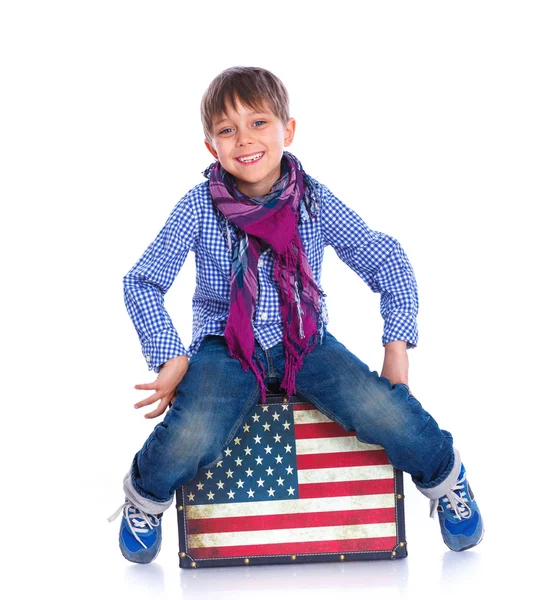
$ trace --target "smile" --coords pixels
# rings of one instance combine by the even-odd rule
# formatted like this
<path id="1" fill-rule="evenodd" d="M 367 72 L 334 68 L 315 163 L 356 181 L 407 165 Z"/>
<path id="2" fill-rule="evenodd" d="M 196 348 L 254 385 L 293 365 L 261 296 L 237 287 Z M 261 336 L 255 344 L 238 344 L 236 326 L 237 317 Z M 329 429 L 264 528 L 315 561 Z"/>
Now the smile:
<path id="1" fill-rule="evenodd" d="M 264 155 L 264 152 L 260 152 L 246 157 L 235 159 L 241 164 L 246 165 L 250 165 L 258 163 Z"/>

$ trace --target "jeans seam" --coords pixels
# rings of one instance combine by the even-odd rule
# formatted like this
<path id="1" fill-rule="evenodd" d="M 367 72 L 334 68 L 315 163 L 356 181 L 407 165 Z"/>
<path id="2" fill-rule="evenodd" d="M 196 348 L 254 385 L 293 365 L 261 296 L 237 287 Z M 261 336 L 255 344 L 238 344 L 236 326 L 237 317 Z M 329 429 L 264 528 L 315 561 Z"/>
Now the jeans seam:
<path id="1" fill-rule="evenodd" d="M 311 395 L 297 387 L 296 389 L 297 395 L 301 395 L 307 399 L 317 408 L 322 409 L 321 411 L 332 420 L 342 427 L 346 431 L 350 432 L 354 432 L 353 428 L 349 427 L 344 423 L 334 414 L 330 410 L 326 409 L 322 403 L 315 397 Z"/>
<path id="2" fill-rule="evenodd" d="M 265 351 L 265 355 L 267 360 L 268 372 L 268 377 L 275 377 L 274 373 L 273 358 L 270 349 L 266 349 Z"/>

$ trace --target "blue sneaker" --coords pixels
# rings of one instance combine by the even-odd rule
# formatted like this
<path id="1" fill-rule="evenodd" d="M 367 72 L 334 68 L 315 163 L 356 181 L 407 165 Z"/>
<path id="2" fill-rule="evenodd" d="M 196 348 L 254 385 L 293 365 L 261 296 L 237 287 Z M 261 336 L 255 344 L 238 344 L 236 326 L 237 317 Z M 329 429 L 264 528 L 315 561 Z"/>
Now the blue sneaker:
<path id="1" fill-rule="evenodd" d="M 484 529 L 481 514 L 470 486 L 466 478 L 465 467 L 461 463 L 461 469 L 456 484 L 443 496 L 430 502 L 431 509 L 430 516 L 435 516 L 435 512 L 437 512 L 444 542 L 451 550 L 458 551 L 466 550 L 479 544 L 483 537 Z"/>
<path id="2" fill-rule="evenodd" d="M 154 560 L 157 556 L 160 550 L 162 537 L 161 526 L 161 518 L 163 513 L 156 515 L 146 513 L 138 508 L 125 497 L 125 503 L 107 520 L 110 522 L 116 519 L 120 512 L 124 512 L 123 513 L 119 534 L 119 546 L 124 557 L 131 562 L 147 564 Z"/>

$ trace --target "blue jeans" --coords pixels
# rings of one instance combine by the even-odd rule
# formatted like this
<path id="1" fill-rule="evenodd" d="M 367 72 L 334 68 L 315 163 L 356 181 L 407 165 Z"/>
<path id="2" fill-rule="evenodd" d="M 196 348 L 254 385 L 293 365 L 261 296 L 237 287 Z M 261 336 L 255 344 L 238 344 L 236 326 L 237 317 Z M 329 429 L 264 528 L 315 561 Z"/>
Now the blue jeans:
<path id="1" fill-rule="evenodd" d="M 196 354 L 191 357 L 188 370 L 178 386 L 175 401 L 134 458 L 130 469 L 124 479 L 124 494 L 144 511 L 157 515 L 172 504 L 175 490 L 195 477 L 199 468 L 212 466 L 222 457 L 223 451 L 255 408 L 260 398 L 260 390 L 252 371 L 244 371 L 238 360 L 231 357 L 224 336 L 210 335 L 204 338 Z M 388 379 L 372 371 L 329 332 L 325 330 L 322 342 L 318 341 L 311 353 L 305 357 L 303 365 L 296 377 L 297 396 L 311 404 L 347 431 L 354 431 L 359 441 L 383 446 L 391 464 L 399 470 L 409 473 L 417 487 L 430 498 L 436 489 L 444 492 L 440 484 L 454 477 L 455 451 L 451 434 L 439 428 L 437 423 L 402 383 L 392 385 Z M 280 382 L 284 376 L 285 357 L 284 346 L 280 343 L 265 351 L 256 340 L 255 347 L 265 368 L 266 382 Z"/>

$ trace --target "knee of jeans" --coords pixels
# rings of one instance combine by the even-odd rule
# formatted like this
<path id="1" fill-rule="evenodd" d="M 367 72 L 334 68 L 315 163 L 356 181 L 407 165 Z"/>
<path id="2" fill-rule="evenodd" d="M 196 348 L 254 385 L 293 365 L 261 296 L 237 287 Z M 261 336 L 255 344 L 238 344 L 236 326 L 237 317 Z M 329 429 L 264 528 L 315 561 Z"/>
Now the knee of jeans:
<path id="1" fill-rule="evenodd" d="M 405 400 L 409 392 L 408 387 L 403 384 L 392 385 L 388 379 L 380 376 L 376 381 L 371 380 L 366 382 L 358 391 L 352 414 L 353 426 L 361 440 L 376 440 L 380 437 L 404 434 L 410 420 Z"/>
<path id="2" fill-rule="evenodd" d="M 166 456 L 167 461 L 180 463 L 183 468 L 197 470 L 199 464 L 213 459 L 220 450 L 218 443 L 214 438 L 214 429 L 209 427 L 206 418 L 200 415 L 186 419 L 166 419 L 155 427 L 153 439 L 149 449 L 153 452 Z"/>

